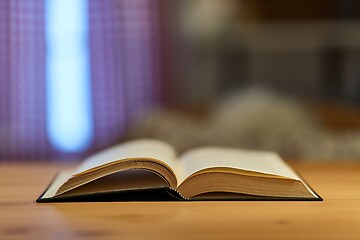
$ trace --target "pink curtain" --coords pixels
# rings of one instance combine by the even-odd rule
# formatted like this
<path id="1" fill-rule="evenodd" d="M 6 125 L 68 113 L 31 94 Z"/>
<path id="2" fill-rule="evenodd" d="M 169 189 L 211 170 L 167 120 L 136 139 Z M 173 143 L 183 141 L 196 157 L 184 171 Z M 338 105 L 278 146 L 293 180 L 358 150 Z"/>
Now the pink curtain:
<path id="1" fill-rule="evenodd" d="M 94 139 L 91 147 L 85 152 L 73 154 L 63 153 L 54 148 L 49 141 L 46 130 L 46 96 L 45 61 L 46 51 L 44 27 L 44 2 L 37 0 L 0 0 L 0 160 L 4 161 L 25 160 L 75 159 L 82 156 L 93 150 L 115 143 L 126 131 L 130 123 L 147 111 L 160 103 L 162 79 L 161 68 L 162 61 L 160 13 L 160 1 L 150 0 L 89 0 L 89 40 L 91 64 L 93 120 L 94 124 Z"/>

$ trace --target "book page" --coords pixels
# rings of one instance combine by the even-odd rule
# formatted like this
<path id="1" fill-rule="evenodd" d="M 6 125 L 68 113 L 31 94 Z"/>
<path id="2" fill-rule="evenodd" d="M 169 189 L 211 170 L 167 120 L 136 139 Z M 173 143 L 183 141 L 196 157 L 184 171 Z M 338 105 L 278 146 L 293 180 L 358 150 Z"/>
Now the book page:
<path id="1" fill-rule="evenodd" d="M 68 171 L 63 171 L 59 173 L 51 184 L 48 188 L 44 194 L 41 198 L 50 198 L 55 196 L 57 191 L 61 185 L 65 183 L 69 178 L 71 175 L 71 170 L 66 170 Z"/>
<path id="2" fill-rule="evenodd" d="M 104 164 L 110 163 L 118 160 L 130 158 L 152 158 L 165 162 L 178 176 L 180 169 L 179 164 L 176 158 L 176 152 L 174 148 L 169 144 L 159 140 L 149 139 L 142 139 L 130 141 L 120 144 L 115 145 L 93 155 L 85 159 L 83 162 L 72 174 L 77 174 L 95 167 L 98 167 Z"/>
<path id="3" fill-rule="evenodd" d="M 216 167 L 226 167 L 263 173 L 276 175 L 300 180 L 298 176 L 285 164 L 277 154 L 271 152 L 259 151 L 244 150 L 221 147 L 204 147 L 188 151 L 180 157 L 183 165 L 183 173 L 178 179 L 179 183 L 183 182 L 187 177 L 201 170 Z"/>

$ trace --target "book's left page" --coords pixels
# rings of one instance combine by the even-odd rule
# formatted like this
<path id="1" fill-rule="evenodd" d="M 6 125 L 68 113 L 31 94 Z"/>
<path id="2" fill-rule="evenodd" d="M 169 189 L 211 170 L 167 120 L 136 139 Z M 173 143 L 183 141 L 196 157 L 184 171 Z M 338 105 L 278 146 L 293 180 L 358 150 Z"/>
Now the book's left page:
<path id="1" fill-rule="evenodd" d="M 169 144 L 165 142 L 159 140 L 153 139 L 140 139 L 118 144 L 110 147 L 104 150 L 94 154 L 85 159 L 72 173 L 72 175 L 78 175 L 86 172 L 92 169 L 95 169 L 104 165 L 109 164 L 118 160 L 125 159 L 133 159 L 150 158 L 160 160 L 166 164 L 174 171 L 176 175 L 180 168 L 179 165 L 179 161 L 176 160 L 177 156 L 175 149 Z"/>
<path id="2" fill-rule="evenodd" d="M 159 186 L 159 176 L 163 182 L 162 186 L 167 186 L 175 188 L 177 185 L 177 176 L 181 170 L 180 162 L 177 160 L 176 152 L 172 146 L 162 141 L 150 139 L 141 139 L 139 140 L 130 141 L 110 147 L 91 156 L 85 159 L 77 168 L 60 173 L 47 190 L 44 197 L 52 197 L 72 193 L 80 193 L 125 189 L 131 189 L 151 187 L 150 185 Z M 157 179 L 150 175 L 156 175 Z M 113 177 L 114 173 L 117 177 Z"/>

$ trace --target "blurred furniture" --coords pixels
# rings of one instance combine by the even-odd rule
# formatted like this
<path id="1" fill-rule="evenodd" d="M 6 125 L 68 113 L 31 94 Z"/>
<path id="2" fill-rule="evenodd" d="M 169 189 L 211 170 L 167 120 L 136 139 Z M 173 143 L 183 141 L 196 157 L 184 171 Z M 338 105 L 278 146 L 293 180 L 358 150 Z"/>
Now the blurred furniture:
<path id="1" fill-rule="evenodd" d="M 179 73 L 183 81 L 174 82 L 179 103 L 205 105 L 211 103 L 235 88 L 243 89 L 249 85 L 264 85 L 291 94 L 295 94 L 305 99 L 329 99 L 360 104 L 360 73 L 358 65 L 360 58 L 360 2 L 352 0 L 311 0 L 297 1 L 275 0 L 234 0 L 225 2 L 232 5 L 226 8 L 224 1 L 217 4 L 219 11 L 215 15 L 213 9 L 206 4 L 201 5 L 193 3 L 198 1 L 187 1 L 188 6 L 179 17 L 179 25 L 189 26 L 180 33 L 182 41 L 178 53 L 181 64 Z M 209 21 L 199 21 L 203 19 L 209 19 Z"/>
<path id="2" fill-rule="evenodd" d="M 311 110 L 317 120 L 325 126 L 332 130 L 345 131 L 359 131 L 360 127 L 360 108 L 357 106 L 335 104 L 323 103 L 312 105 Z"/>
<path id="3" fill-rule="evenodd" d="M 190 238 L 207 239 L 295 239 L 360 239 L 360 177 L 360 163 L 331 164 L 297 163 L 292 165 L 325 200 L 321 202 L 191 202 L 128 202 L 106 203 L 76 203 L 38 204 L 34 202 L 54 176 L 57 171 L 71 165 L 26 164 L 0 165 L 0 239 L 50 239 L 54 238 L 75 239 L 117 239 L 121 238 L 140 239 L 186 239 Z"/>

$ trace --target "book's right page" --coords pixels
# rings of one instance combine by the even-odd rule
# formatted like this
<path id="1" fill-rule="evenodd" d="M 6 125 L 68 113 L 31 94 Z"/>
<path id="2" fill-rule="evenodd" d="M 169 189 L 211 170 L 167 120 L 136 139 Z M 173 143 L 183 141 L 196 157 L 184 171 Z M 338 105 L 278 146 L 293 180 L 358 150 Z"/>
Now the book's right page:
<path id="1" fill-rule="evenodd" d="M 278 154 L 272 152 L 262 151 L 245 150 L 222 147 L 200 147 L 186 152 L 180 156 L 182 162 L 183 170 L 181 175 L 178 179 L 179 183 L 182 183 L 186 178 L 199 171 L 211 168 L 233 168 L 262 174 L 273 175 L 302 181 L 308 190 L 316 197 L 318 197 L 289 166 L 282 160 Z"/>
<path id="2" fill-rule="evenodd" d="M 234 149 L 222 147 L 201 147 L 189 151 L 180 156 L 183 166 L 183 173 L 178 179 L 180 183 L 187 177 L 198 171 L 214 167 L 226 167 L 239 169 L 257 172 L 267 174 L 277 175 L 294 179 L 300 179 L 281 159 L 277 154 L 271 152 L 261 151 L 257 151 Z"/>

